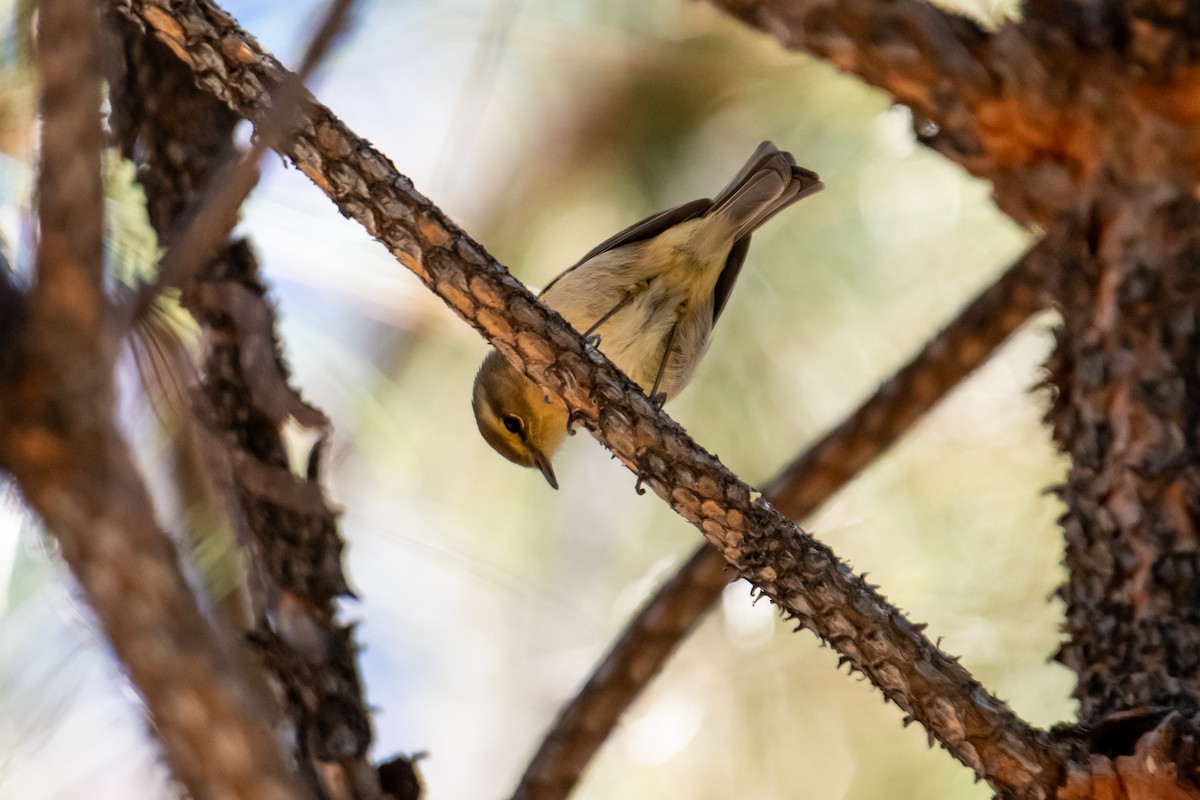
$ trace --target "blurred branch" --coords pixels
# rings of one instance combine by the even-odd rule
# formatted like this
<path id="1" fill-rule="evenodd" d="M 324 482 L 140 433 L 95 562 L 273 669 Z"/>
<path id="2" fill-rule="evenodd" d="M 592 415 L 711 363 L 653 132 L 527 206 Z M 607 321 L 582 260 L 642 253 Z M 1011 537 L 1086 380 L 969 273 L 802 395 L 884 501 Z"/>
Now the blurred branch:
<path id="1" fill-rule="evenodd" d="M 338 622 L 336 600 L 349 593 L 341 563 L 342 543 L 335 514 L 322 494 L 318 443 L 304 477 L 293 475 L 280 429 L 290 419 L 324 434 L 329 422 L 293 388 L 279 348 L 275 314 L 260 280 L 257 259 L 244 239 L 209 249 L 203 263 L 193 260 L 181 300 L 206 332 L 204 381 L 195 403 L 196 439 L 207 473 L 220 491 L 223 508 L 250 558 L 249 588 L 251 640 L 283 698 L 296 760 L 313 793 L 322 798 L 380 798 L 379 778 L 366 756 L 371 740 L 371 724 L 356 666 L 357 647 L 351 629 Z M 132 21 L 118 16 L 126 53 L 126 78 L 114 82 L 114 121 L 126 152 L 137 155 L 153 227 L 177 251 L 186 251 L 181 241 L 171 239 L 198 207 L 221 195 L 222 169 L 237 120 L 227 108 L 194 86 L 190 71 L 159 41 L 142 33 Z M 350 4 L 338 0 L 305 58 L 310 69 Z M 275 99 L 267 123 L 284 130 L 304 89 L 293 79 L 293 98 Z M 234 218 L 239 197 L 226 194 L 227 215 Z M 228 228 L 211 227 L 205 237 L 228 236 Z M 269 132 L 259 136 L 260 142 L 278 138 Z M 216 185 L 206 194 L 199 187 Z"/>
<path id="2" fill-rule="evenodd" d="M 919 0 L 844 0 L 835 4 L 805 0 L 711 0 L 728 13 L 777 37 L 786 47 L 806 50 L 829 60 L 839 68 L 892 93 L 900 102 L 917 104 L 922 110 L 932 111 L 941 105 L 932 95 L 939 90 L 959 96 L 991 89 L 992 78 L 982 53 L 991 35 L 970 19 Z"/>
<path id="3" fill-rule="evenodd" d="M 1047 286 L 1066 264 L 1074 260 L 1079 239 L 1062 225 L 1045 236 L 923 346 L 918 354 L 884 383 L 846 419 L 789 464 L 763 488 L 782 513 L 796 520 L 810 514 L 888 449 L 960 382 L 987 361 L 1006 339 L 1049 302 Z"/>
<path id="4" fill-rule="evenodd" d="M 36 278 L 25 324 L 6 345 L 17 350 L 17 360 L 0 378 L 0 465 L 12 474 L 26 501 L 60 543 L 62 554 L 128 674 L 144 699 L 173 772 L 194 797 L 281 798 L 304 796 L 288 771 L 262 707 L 242 679 L 234 659 L 202 615 L 184 577 L 173 546 L 155 520 L 151 501 L 114 421 L 115 398 L 111 379 L 115 350 L 107 299 L 103 290 L 99 26 L 95 4 L 87 0 L 42 0 L 37 7 L 38 69 L 41 80 L 41 165 L 37 188 L 39 231 Z"/>
<path id="5" fill-rule="evenodd" d="M 1045 279 L 1059 270 L 1068 242 L 1053 234 L 1036 245 L 923 346 L 922 350 L 847 418 L 788 465 L 764 489 L 765 496 L 780 512 L 797 521 L 815 510 L 891 446 L 954 387 L 988 359 L 1000 345 L 1046 304 Z M 659 672 L 676 648 L 718 600 L 731 579 L 720 552 L 706 543 L 683 565 L 636 614 L 610 652 L 598 663 L 587 683 L 561 712 L 543 740 L 514 793 L 513 800 L 556 800 L 568 795 L 625 710 Z"/>
<path id="6" fill-rule="evenodd" d="M 993 45 L 997 37 L 969 19 L 920 0 L 842 0 L 832 3 L 809 0 L 710 0 L 727 13 L 777 38 L 785 48 L 809 52 L 885 91 L 913 111 L 919 133 L 930 139 L 928 120 L 936 124 L 936 138 L 955 143 L 959 161 L 980 174 L 993 166 L 989 158 L 975 158 L 986 154 L 987 143 L 973 116 L 982 102 L 999 95 L 1004 80 L 998 76 Z M 1025 70 L 1000 71 L 1005 78 L 1014 78 Z"/>
<path id="7" fill-rule="evenodd" d="M 994 185 L 996 203 L 1017 222 L 1051 228 L 1061 216 L 1076 216 L 1105 184 L 1101 179 L 1112 144 L 1104 139 L 1110 128 L 1096 121 L 1142 111 L 1135 105 L 1112 102 L 1111 89 L 1128 84 L 1115 59 L 1097 57 L 1067 35 L 1060 22 L 1062 15 L 1048 12 L 1051 19 L 1006 20 L 990 33 L 964 17 L 920 0 L 711 0 L 726 12 L 775 37 L 787 49 L 807 51 L 885 91 L 913 111 L 915 132 L 921 141 Z M 1180 95 L 1156 99 L 1155 107 L 1188 102 L 1180 86 Z M 1040 0 L 1043 10 L 1068 6 L 1066 0 Z M 1135 121 L 1150 143 L 1159 131 Z M 1175 87 L 1157 87 L 1166 94 Z M 1081 83 L 1094 89 L 1080 92 Z M 1128 132 L 1121 145 L 1129 147 Z"/>
<path id="8" fill-rule="evenodd" d="M 938 650 L 919 630 L 824 546 L 801 531 L 697 444 L 556 314 L 548 309 L 410 184 L 383 155 L 350 131 L 327 109 L 312 101 L 281 148 L 350 217 L 356 219 L 464 319 L 537 383 L 562 398 L 598 439 L 675 510 L 698 527 L 730 564 L 801 624 L 817 633 L 961 760 L 998 791 L 1018 797 L 1047 797 L 1057 779 L 1060 759 L 1049 749 L 1046 734 L 1021 721 L 998 699 L 986 693 L 958 662 Z M 253 120 L 262 120 L 269 106 L 270 88 L 280 84 L 285 74 L 279 64 L 233 24 L 227 15 L 203 0 L 112 0 L 114 7 L 146 24 L 195 71 L 198 84 Z"/>
<path id="9" fill-rule="evenodd" d="M 46 330 L 56 328 L 74 344 L 102 339 L 106 303 L 103 290 L 102 232 L 103 228 L 103 192 L 101 176 L 102 131 L 100 121 L 99 30 L 93 6 L 83 0 L 41 0 L 37 3 L 36 64 L 40 79 L 41 159 L 36 192 L 36 209 L 39 223 L 38 268 L 33 294 L 35 325 Z"/>

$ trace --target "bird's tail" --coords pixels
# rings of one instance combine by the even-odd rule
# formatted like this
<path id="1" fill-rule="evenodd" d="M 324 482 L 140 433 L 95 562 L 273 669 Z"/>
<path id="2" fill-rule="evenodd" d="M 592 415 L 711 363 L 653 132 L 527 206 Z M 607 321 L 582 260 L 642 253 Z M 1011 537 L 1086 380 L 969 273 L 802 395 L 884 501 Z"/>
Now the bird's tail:
<path id="1" fill-rule="evenodd" d="M 798 166 L 790 153 L 781 151 L 772 142 L 764 141 L 757 148 L 741 169 L 724 189 L 715 197 L 709 214 L 722 213 L 732 220 L 735 228 L 734 242 L 741 239 L 756 229 L 780 211 L 802 198 L 820 191 L 824 186 L 816 173 Z"/>

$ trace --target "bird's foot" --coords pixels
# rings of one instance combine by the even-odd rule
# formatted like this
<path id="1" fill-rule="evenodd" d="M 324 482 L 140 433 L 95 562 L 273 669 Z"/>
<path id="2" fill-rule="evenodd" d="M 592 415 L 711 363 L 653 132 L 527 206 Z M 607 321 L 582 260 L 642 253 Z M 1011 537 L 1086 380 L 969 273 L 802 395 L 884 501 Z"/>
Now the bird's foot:
<path id="1" fill-rule="evenodd" d="M 568 435 L 574 436 L 576 433 L 575 425 L 585 419 L 586 415 L 577 410 L 571 410 L 569 413 L 566 427 Z"/>

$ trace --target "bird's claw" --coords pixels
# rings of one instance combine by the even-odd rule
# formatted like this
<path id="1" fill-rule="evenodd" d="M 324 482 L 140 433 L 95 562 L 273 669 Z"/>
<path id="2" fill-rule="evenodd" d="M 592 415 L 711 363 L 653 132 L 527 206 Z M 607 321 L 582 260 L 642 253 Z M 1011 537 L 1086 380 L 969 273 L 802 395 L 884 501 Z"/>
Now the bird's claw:
<path id="1" fill-rule="evenodd" d="M 661 410 L 664 406 L 668 398 L 665 392 L 660 392 L 653 395 L 649 398 L 651 403 L 655 406 L 656 409 Z"/>
<path id="2" fill-rule="evenodd" d="M 583 337 L 586 345 L 594 349 L 598 349 L 602 339 L 601 334 L 597 333 Z"/>
<path id="3" fill-rule="evenodd" d="M 585 415 L 581 412 L 577 410 L 571 410 L 569 413 L 566 427 L 568 435 L 574 436 L 576 434 L 575 425 L 580 421 L 585 419 Z"/>

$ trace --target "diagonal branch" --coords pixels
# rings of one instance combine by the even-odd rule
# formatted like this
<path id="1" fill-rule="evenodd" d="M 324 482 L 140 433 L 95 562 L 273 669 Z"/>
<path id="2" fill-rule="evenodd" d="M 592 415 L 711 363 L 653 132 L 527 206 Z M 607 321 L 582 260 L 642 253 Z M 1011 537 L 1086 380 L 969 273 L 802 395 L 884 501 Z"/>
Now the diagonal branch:
<path id="1" fill-rule="evenodd" d="M 903 436 L 920 419 L 954 387 L 985 362 L 1008 337 L 1048 303 L 1046 284 L 1062 269 L 1076 240 L 1061 225 L 1030 249 L 997 280 L 924 345 L 916 356 L 883 384 L 855 412 L 783 469 L 763 490 L 782 513 L 798 520 L 810 514 Z"/>
<path id="2" fill-rule="evenodd" d="M 1002 793 L 1021 798 L 1048 798 L 1060 772 L 1058 755 L 1050 750 L 1046 734 L 1021 721 L 1002 701 L 987 693 L 956 660 L 941 652 L 908 620 L 824 546 L 807 535 L 703 449 L 646 398 L 633 383 L 517 281 L 399 174 L 390 162 L 314 100 L 281 148 L 349 216 L 357 220 L 452 308 L 535 382 L 561 398 L 596 437 L 679 514 L 696 525 L 729 563 L 797 621 L 833 645 L 849 663 L 928 730 L 946 749 Z M 201 0 L 112 0 L 115 7 L 153 29 L 196 73 L 197 83 L 252 119 L 261 119 L 269 106 L 269 91 L 285 77 L 281 67 L 223 13 Z"/>
<path id="3" fill-rule="evenodd" d="M 299 68 L 279 90 L 271 113 L 261 124 L 255 141 L 240 158 L 230 157 L 214 174 L 204 192 L 197 197 L 191 212 L 184 215 L 182 231 L 168 239 L 169 248 L 161 259 L 156 279 L 140 286 L 131 305 L 131 317 L 135 320 L 142 316 L 165 286 L 181 287 L 215 257 L 236 225 L 240 210 L 258 180 L 258 165 L 266 151 L 272 148 L 286 125 L 287 118 L 293 111 L 305 83 L 330 50 L 347 23 L 355 0 L 331 0 L 316 31 L 309 42 Z"/>
<path id="4" fill-rule="evenodd" d="M 929 341 L 913 359 L 889 379 L 849 417 L 793 461 L 763 489 L 768 500 L 795 521 L 811 513 L 902 436 L 951 389 L 983 363 L 1004 340 L 1044 306 L 1044 279 L 1058 268 L 1056 258 L 1062 246 L 1055 236 L 1038 243 Z M 526 770 L 513 796 L 514 800 L 557 800 L 568 795 L 623 713 L 662 668 L 675 649 L 717 601 L 730 579 L 723 557 L 713 548 L 705 544 L 643 605 L 609 653 L 597 665 L 588 681 L 558 716 Z"/>
<path id="5" fill-rule="evenodd" d="M 833 4 L 819 0 L 711 0 L 727 13 L 777 38 L 785 48 L 809 52 L 883 90 L 913 110 L 916 119 L 935 121 L 941 139 L 951 139 L 961 155 L 975 156 L 984 149 L 972 115 L 983 98 L 997 94 L 1000 86 L 991 49 L 996 37 L 968 19 L 921 0 L 841 0 Z"/>
<path id="6" fill-rule="evenodd" d="M 194 797 L 265 798 L 302 797 L 285 764 L 259 699 L 246 687 L 234 656 L 205 620 L 187 584 L 170 541 L 156 523 L 151 500 L 114 422 L 113 337 L 107 335 L 110 318 L 102 281 L 102 213 L 98 8 L 89 0 L 42 0 L 38 7 L 38 70 L 41 78 L 42 146 L 38 187 L 39 239 L 36 283 L 28 305 L 27 322 L 5 346 L 19 353 L 0 377 L 0 467 L 12 474 L 26 501 L 60 543 L 62 553 L 129 676 L 144 699 L 174 773 Z"/>

